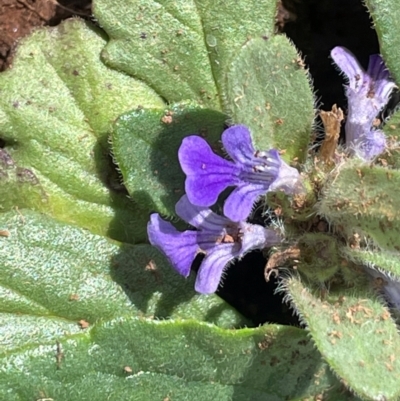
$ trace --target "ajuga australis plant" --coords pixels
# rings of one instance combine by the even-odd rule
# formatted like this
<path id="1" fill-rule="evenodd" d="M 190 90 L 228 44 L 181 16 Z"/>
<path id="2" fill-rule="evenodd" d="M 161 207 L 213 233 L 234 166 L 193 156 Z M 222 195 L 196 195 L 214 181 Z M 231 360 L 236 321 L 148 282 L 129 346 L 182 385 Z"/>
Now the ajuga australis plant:
<path id="1" fill-rule="evenodd" d="M 185 185 L 186 195 L 177 204 L 177 213 L 188 223 L 204 232 L 204 236 L 190 230 L 180 233 L 154 215 L 148 226 L 149 241 L 165 254 L 173 267 L 187 278 L 189 266 L 198 254 L 205 258 L 197 274 L 196 290 L 203 293 L 214 292 L 229 264 L 252 249 L 263 249 L 271 258 L 265 269 L 266 280 L 273 273 L 281 278 L 280 288 L 308 328 L 318 348 L 338 375 L 347 379 L 346 385 L 355 393 L 375 399 L 384 399 L 397 358 L 397 348 L 388 348 L 383 336 L 399 336 L 387 308 L 397 308 L 400 302 L 400 270 L 396 269 L 400 240 L 400 226 L 397 221 L 400 205 L 395 195 L 400 179 L 386 159 L 397 154 L 396 138 L 388 138 L 378 126 L 383 123 L 379 119 L 396 85 L 380 55 L 372 55 L 366 72 L 351 52 L 344 47 L 334 47 L 330 56 L 348 80 L 345 90 L 348 102 L 346 115 L 334 105 L 331 112 L 320 111 L 326 135 L 320 148 L 311 148 L 302 166 L 290 167 L 281 157 L 278 149 L 254 149 L 250 129 L 243 125 L 232 125 L 221 134 L 221 143 L 227 157 L 217 156 L 204 138 L 194 134 L 183 139 L 178 151 L 179 163 L 186 176 Z M 203 208 L 218 204 L 218 196 L 227 188 L 232 188 L 223 202 L 223 214 L 236 223 Z M 263 235 L 260 226 L 250 224 L 261 211 L 275 217 L 269 219 Z M 345 119 L 345 145 L 338 145 L 340 126 Z M 183 212 L 183 203 L 191 205 L 191 212 Z"/>
<path id="2" fill-rule="evenodd" d="M 400 180 L 399 111 L 384 111 L 400 80 L 400 12 L 395 0 L 369 0 L 365 2 L 380 41 L 380 54 L 371 55 L 367 68 L 363 68 L 350 50 L 340 46 L 331 49 L 331 61 L 345 80 L 346 107 L 318 110 L 311 78 L 299 53 L 287 37 L 275 31 L 276 2 L 271 0 L 211 1 L 94 0 L 93 11 L 100 28 L 76 18 L 56 27 L 39 30 L 20 44 L 12 69 L 0 74 L 0 351 L 1 364 L 0 399 L 15 400 L 159 400 L 400 400 L 400 336 L 397 328 L 400 304 Z M 265 280 L 278 280 L 277 290 L 300 320 L 302 328 L 270 324 L 257 327 L 215 294 L 229 272 L 230 265 L 254 251 L 265 255 Z M 250 262 L 243 269 L 253 270 Z"/>

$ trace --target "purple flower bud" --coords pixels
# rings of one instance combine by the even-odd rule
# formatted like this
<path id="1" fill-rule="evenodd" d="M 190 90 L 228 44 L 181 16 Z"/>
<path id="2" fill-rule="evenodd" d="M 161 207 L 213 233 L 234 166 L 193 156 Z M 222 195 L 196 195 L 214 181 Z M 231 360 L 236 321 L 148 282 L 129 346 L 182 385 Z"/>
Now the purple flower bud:
<path id="1" fill-rule="evenodd" d="M 383 152 L 386 146 L 386 138 L 382 131 L 373 129 L 373 123 L 375 118 L 388 102 L 391 92 L 396 85 L 389 77 L 389 74 L 380 55 L 371 55 L 367 71 L 362 68 L 353 54 L 348 50 L 342 47 L 335 47 L 331 52 L 331 56 L 337 65 L 348 78 L 348 86 L 346 86 L 346 94 L 348 101 L 348 113 L 345 126 L 347 147 L 364 159 L 369 160 Z"/>
<path id="2" fill-rule="evenodd" d="M 285 163 L 279 155 L 278 151 L 274 149 L 264 152 L 255 151 L 249 130 L 244 126 L 237 125 L 229 128 L 222 133 L 222 141 L 224 148 L 233 161 L 227 160 L 215 154 L 205 140 L 199 136 L 189 136 L 184 139 L 178 153 L 179 160 L 182 168 L 187 177 L 185 183 L 185 189 L 190 202 L 199 206 L 210 206 L 214 204 L 222 191 L 231 185 L 236 187 L 226 200 L 224 207 L 224 214 L 233 221 L 244 221 L 248 216 L 257 198 L 269 191 L 282 190 L 289 194 L 295 193 L 299 183 L 299 172 Z"/>
<path id="3" fill-rule="evenodd" d="M 242 256 L 249 251 L 255 249 L 261 249 L 280 243 L 281 239 L 275 230 L 243 222 L 233 222 L 225 217 L 217 215 L 209 209 L 192 205 L 185 194 L 176 205 L 176 213 L 185 221 L 197 229 L 180 232 L 170 223 L 163 220 L 158 213 L 152 214 L 148 226 L 148 235 L 151 244 L 163 252 L 177 272 L 185 277 L 189 276 L 192 263 L 199 252 L 205 255 L 198 272 L 195 285 L 196 291 L 207 294 L 216 291 L 224 270 L 231 261 Z"/>

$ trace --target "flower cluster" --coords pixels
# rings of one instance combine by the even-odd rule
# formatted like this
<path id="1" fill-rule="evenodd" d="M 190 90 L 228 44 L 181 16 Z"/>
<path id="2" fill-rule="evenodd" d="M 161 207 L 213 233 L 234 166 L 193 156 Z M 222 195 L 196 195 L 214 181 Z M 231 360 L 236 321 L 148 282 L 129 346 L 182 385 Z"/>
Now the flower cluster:
<path id="1" fill-rule="evenodd" d="M 199 253 L 204 255 L 197 277 L 195 287 L 198 292 L 211 293 L 216 291 L 225 268 L 233 260 L 241 257 L 250 250 L 267 248 L 279 243 L 281 239 L 275 230 L 246 222 L 257 200 L 268 192 L 275 191 L 282 191 L 289 195 L 303 191 L 299 172 L 284 162 L 276 149 L 261 151 L 254 149 L 249 129 L 241 124 L 228 128 L 223 132 L 221 140 L 229 159 L 224 158 L 214 153 L 206 140 L 196 134 L 184 138 L 178 152 L 178 156 L 181 167 L 186 176 L 185 185 L 185 194 L 176 205 L 176 214 L 194 228 L 183 232 L 178 232 L 171 223 L 165 221 L 157 214 L 152 214 L 148 227 L 149 242 L 164 253 L 178 273 L 186 277 L 190 274 L 192 263 Z M 370 160 L 384 151 L 387 143 L 383 132 L 374 128 L 374 119 L 386 104 L 395 85 L 392 81 L 379 55 L 371 56 L 367 71 L 364 71 L 352 53 L 345 48 L 337 47 L 332 50 L 331 55 L 334 61 L 348 78 L 346 93 L 348 100 L 348 111 L 346 125 L 346 143 L 349 150 L 366 160 Z M 223 210 L 224 216 L 218 215 L 209 209 L 218 199 L 221 193 L 228 188 L 234 188 L 225 200 Z"/>
<path id="2" fill-rule="evenodd" d="M 190 274 L 191 265 L 198 253 L 205 254 L 194 286 L 199 293 L 211 293 L 216 291 L 224 270 L 233 259 L 241 257 L 250 250 L 267 248 L 280 243 L 281 239 L 275 230 L 246 222 L 256 200 L 268 192 L 280 190 L 292 195 L 300 187 L 299 172 L 285 163 L 281 158 L 277 150 L 273 149 L 263 152 L 254 150 L 250 133 L 246 126 L 236 125 L 225 130 L 222 135 L 222 143 L 231 160 L 227 160 L 215 154 L 204 139 L 196 135 L 189 136 L 184 139 L 178 153 L 180 164 L 186 176 L 185 187 L 186 193 L 176 205 L 176 214 L 196 229 L 180 232 L 170 223 L 163 220 L 157 213 L 152 214 L 148 227 L 148 235 L 151 244 L 163 252 L 177 272 L 186 277 Z M 229 187 L 236 187 L 224 202 L 224 216 L 217 215 L 209 209 L 217 200 L 222 191 Z"/>
<path id="3" fill-rule="evenodd" d="M 233 259 L 241 256 L 251 250 L 274 245 L 280 243 L 280 236 L 272 229 L 268 229 L 261 226 L 242 222 L 233 222 L 226 217 L 217 215 L 208 208 L 196 206 L 191 203 L 185 194 L 176 205 L 176 212 L 179 217 L 197 229 L 180 232 L 170 223 L 165 221 L 157 214 L 152 214 L 148 227 L 148 233 L 151 244 L 161 250 L 167 257 L 174 268 L 185 277 L 189 276 L 192 263 L 197 254 L 201 252 L 205 255 L 198 272 L 195 288 L 199 293 L 212 293 L 216 291 L 225 266 Z"/>
<path id="4" fill-rule="evenodd" d="M 366 160 L 371 160 L 385 150 L 386 144 L 386 139 L 385 135 L 382 131 L 373 128 L 375 118 L 388 102 L 390 94 L 395 87 L 395 83 L 390 79 L 389 74 L 380 55 L 371 55 L 367 71 L 363 69 L 353 54 L 348 50 L 342 47 L 335 47 L 331 52 L 331 57 L 348 79 L 348 86 L 346 86 L 346 94 L 348 101 L 348 111 L 345 128 L 346 136 L 346 146 L 362 158 Z"/>

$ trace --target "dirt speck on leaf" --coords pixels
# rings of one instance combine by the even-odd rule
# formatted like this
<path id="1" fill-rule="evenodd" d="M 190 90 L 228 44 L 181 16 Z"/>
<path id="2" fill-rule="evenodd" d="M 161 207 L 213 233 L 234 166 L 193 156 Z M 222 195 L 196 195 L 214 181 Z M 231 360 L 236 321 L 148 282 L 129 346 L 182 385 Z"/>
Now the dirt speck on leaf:
<path id="1" fill-rule="evenodd" d="M 129 374 L 133 373 L 133 371 L 131 367 L 129 366 L 125 366 L 123 369 L 124 373 Z"/>
<path id="2" fill-rule="evenodd" d="M 78 323 L 81 328 L 81 329 L 85 329 L 89 327 L 90 326 L 89 322 L 88 322 L 85 320 L 81 319 Z"/>
<path id="3" fill-rule="evenodd" d="M 0 231 L 0 237 L 8 237 L 10 236 L 10 232 L 8 230 L 2 229 Z"/>

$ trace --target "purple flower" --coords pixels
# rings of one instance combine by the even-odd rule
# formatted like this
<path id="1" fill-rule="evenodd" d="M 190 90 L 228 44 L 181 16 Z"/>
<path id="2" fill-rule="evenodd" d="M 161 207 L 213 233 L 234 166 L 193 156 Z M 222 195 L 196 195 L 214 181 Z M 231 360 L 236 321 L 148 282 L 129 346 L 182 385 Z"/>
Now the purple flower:
<path id="1" fill-rule="evenodd" d="M 366 73 L 350 51 L 342 47 L 335 47 L 331 52 L 331 56 L 336 64 L 348 78 L 349 84 L 346 88 L 346 94 L 348 101 L 348 113 L 345 127 L 346 135 L 346 143 L 347 147 L 363 158 L 369 160 L 381 153 L 385 150 L 386 144 L 386 137 L 382 131 L 373 129 L 373 123 L 375 118 L 387 103 L 391 92 L 396 85 L 389 77 L 389 74 L 380 55 L 371 55 Z"/>
<path id="2" fill-rule="evenodd" d="M 244 221 L 248 216 L 257 198 L 269 191 L 282 190 L 290 195 L 296 190 L 299 179 L 299 174 L 297 170 L 289 166 L 281 159 L 277 150 L 273 149 L 266 152 L 255 151 L 249 130 L 245 126 L 237 125 L 229 128 L 222 133 L 222 141 L 224 148 L 233 161 L 227 160 L 215 154 L 205 140 L 199 136 L 190 136 L 185 138 L 180 147 L 178 155 L 181 166 L 187 177 L 185 183 L 185 189 L 190 202 L 196 205 L 207 207 L 213 205 L 222 191 L 230 186 L 237 186 L 226 200 L 224 206 L 224 214 L 233 221 Z"/>
<path id="3" fill-rule="evenodd" d="M 172 224 L 163 220 L 158 213 L 152 214 L 148 226 L 148 235 L 151 244 L 163 252 L 177 272 L 186 277 L 190 274 L 192 263 L 198 253 L 204 253 L 205 256 L 198 271 L 195 288 L 200 293 L 212 293 L 216 291 L 224 270 L 233 259 L 242 257 L 247 252 L 254 249 L 260 249 L 280 243 L 281 239 L 274 230 L 265 228 L 259 225 L 255 225 L 244 222 L 237 223 L 216 214 L 209 209 L 192 205 L 185 194 L 176 205 L 176 213 L 185 221 L 197 229 L 196 231 L 189 230 L 182 232 L 177 231 Z"/>

